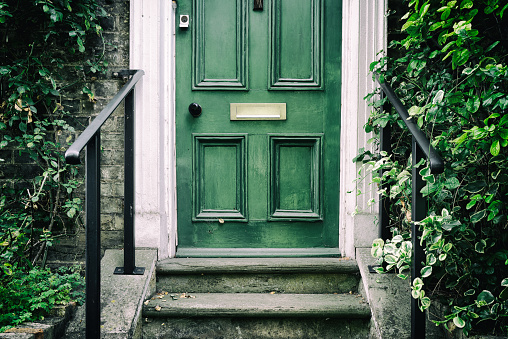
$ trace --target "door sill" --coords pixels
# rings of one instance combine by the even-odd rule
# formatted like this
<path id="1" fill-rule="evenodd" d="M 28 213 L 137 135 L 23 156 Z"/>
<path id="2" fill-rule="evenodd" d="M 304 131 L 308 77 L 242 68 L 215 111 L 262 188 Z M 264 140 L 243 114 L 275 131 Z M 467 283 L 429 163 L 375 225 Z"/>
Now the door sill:
<path id="1" fill-rule="evenodd" d="M 339 248 L 182 248 L 178 247 L 176 254 L 176 257 L 181 258 L 185 257 L 204 258 L 221 258 L 219 257 L 235 258 L 278 257 L 339 257 L 341 256 Z"/>

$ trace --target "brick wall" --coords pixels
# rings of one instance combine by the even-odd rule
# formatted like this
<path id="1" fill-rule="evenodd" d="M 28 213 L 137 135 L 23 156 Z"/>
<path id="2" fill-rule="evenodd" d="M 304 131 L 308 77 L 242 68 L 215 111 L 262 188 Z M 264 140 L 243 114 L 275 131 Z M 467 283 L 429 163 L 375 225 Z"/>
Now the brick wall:
<path id="1" fill-rule="evenodd" d="M 62 103 L 65 109 L 71 112 L 73 123 L 76 127 L 79 134 L 89 123 L 108 103 L 124 84 L 125 80 L 116 78 L 111 75 L 116 71 L 129 68 L 129 0 L 101 0 L 108 16 L 102 19 L 103 35 L 106 45 L 102 45 L 102 41 L 98 36 L 92 44 L 97 55 L 105 48 L 105 59 L 109 64 L 107 74 L 88 77 L 88 86 L 94 94 L 94 102 L 90 101 L 88 97 L 81 93 L 81 87 L 72 88 L 64 93 L 64 99 Z M 124 141 L 123 130 L 124 126 L 123 117 L 123 102 L 101 129 L 101 206 L 102 210 L 101 219 L 101 241 L 102 249 L 123 247 L 123 153 Z M 53 261 L 67 261 L 84 260 L 85 244 L 85 232 L 84 225 L 69 225 L 60 236 L 59 241 L 50 251 L 49 259 Z M 71 80 L 76 74 L 73 64 L 66 67 L 66 78 Z M 84 167 L 81 165 L 80 171 L 84 181 Z M 82 220 L 84 223 L 84 212 Z"/>

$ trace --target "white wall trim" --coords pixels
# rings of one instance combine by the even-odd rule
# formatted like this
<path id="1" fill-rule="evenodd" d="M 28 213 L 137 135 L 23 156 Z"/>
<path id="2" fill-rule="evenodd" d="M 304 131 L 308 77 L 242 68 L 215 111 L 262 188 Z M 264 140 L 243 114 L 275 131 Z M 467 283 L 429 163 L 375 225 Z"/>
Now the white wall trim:
<path id="1" fill-rule="evenodd" d="M 354 183 L 360 166 L 351 161 L 357 154 L 358 149 L 367 146 L 367 142 L 370 136 L 363 131 L 363 127 L 368 119 L 370 108 L 363 98 L 375 89 L 375 85 L 369 72 L 369 66 L 371 62 L 378 59 L 377 53 L 386 49 L 387 23 L 385 14 L 387 9 L 387 0 L 343 0 L 343 9 L 342 32 L 343 36 L 342 51 L 342 94 L 341 117 L 341 147 L 340 154 L 341 158 L 340 217 L 340 246 L 343 256 L 355 257 L 355 247 L 368 247 L 377 236 L 377 226 L 375 222 L 378 208 L 377 204 L 369 206 L 368 201 L 375 197 L 368 179 L 358 185 Z M 365 193 L 357 197 L 357 189 Z"/>

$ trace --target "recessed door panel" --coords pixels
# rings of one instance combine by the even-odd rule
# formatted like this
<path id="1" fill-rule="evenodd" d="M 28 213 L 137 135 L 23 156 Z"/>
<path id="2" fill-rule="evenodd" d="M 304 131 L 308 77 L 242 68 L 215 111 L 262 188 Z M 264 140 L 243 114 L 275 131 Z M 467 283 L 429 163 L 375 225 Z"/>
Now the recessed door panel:
<path id="1" fill-rule="evenodd" d="M 303 220 L 312 221 L 321 220 L 321 190 L 322 174 L 321 135 L 316 136 L 270 136 L 270 159 L 271 163 L 270 170 L 270 202 L 271 212 L 268 220 Z"/>
<path id="2" fill-rule="evenodd" d="M 322 0 L 273 0 L 270 15 L 271 32 L 270 39 L 271 54 L 270 65 L 270 89 L 321 89 L 323 64 L 322 52 L 323 46 L 322 40 L 323 26 L 322 14 L 323 6 Z"/>
<path id="3" fill-rule="evenodd" d="M 247 31 L 248 21 L 246 0 L 226 0 L 216 1 L 194 0 L 193 23 L 192 27 L 193 63 L 192 67 L 194 82 L 192 86 L 196 89 L 238 89 L 245 90 L 247 85 L 247 62 L 248 54 Z"/>
<path id="4" fill-rule="evenodd" d="M 193 177 L 192 186 L 194 188 L 193 203 L 194 208 L 193 221 L 230 220 L 246 221 L 246 147 L 246 136 L 218 135 L 194 135 Z"/>

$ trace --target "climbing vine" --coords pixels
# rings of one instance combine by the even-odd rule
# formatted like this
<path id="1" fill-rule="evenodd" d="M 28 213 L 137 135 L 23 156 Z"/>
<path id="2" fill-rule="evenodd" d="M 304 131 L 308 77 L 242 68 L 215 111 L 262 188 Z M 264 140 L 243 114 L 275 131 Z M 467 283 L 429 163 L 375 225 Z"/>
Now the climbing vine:
<path id="1" fill-rule="evenodd" d="M 508 97 L 508 3 L 499 0 L 455 1 L 429 0 L 405 0 L 405 14 L 400 13 L 400 31 L 389 44 L 387 55 L 371 65 L 371 69 L 392 86 L 408 110 L 411 117 L 426 134 L 446 163 L 444 174 L 434 175 L 425 163 L 417 164 L 426 184 L 421 193 L 428 198 L 429 215 L 417 225 L 423 233 L 420 240 L 425 249 L 426 259 L 421 274 L 412 281 L 412 297 L 419 299 L 421 309 L 428 309 L 432 303 L 443 304 L 447 312 L 435 323 L 461 328 L 466 335 L 475 332 L 508 334 Z M 386 241 L 376 240 L 372 248 L 373 255 L 386 263 L 380 271 L 395 269 L 401 278 L 406 278 L 411 260 L 410 226 L 411 218 L 411 185 L 410 138 L 396 112 L 381 110 L 386 99 L 377 99 L 376 92 L 368 95 L 374 109 L 365 128 L 365 132 L 376 132 L 380 126 L 391 125 L 394 131 L 391 139 L 393 154 L 375 154 L 362 150 L 355 160 L 363 162 L 362 171 L 373 170 L 374 184 L 387 183 L 388 188 L 380 192 L 390 200 L 391 226 L 393 238 Z"/>
<path id="2" fill-rule="evenodd" d="M 99 23 L 100 19 L 105 13 L 96 0 L 16 0 L 0 2 L 0 170 L 3 174 L 0 189 L 0 284 L 4 286 L 16 286 L 16 279 L 26 279 L 39 271 L 33 271 L 37 265 L 44 267 L 49 247 L 54 243 L 56 230 L 66 230 L 78 221 L 81 203 L 80 192 L 81 179 L 77 177 L 78 169 L 65 164 L 63 152 L 73 137 L 75 124 L 65 103 L 66 95 L 77 92 L 92 100 L 93 95 L 86 85 L 87 76 L 102 72 L 108 66 L 103 57 L 103 49 L 90 48 L 89 41 L 102 41 L 102 29 Z M 1 327 L 24 320 L 31 320 L 42 314 L 38 306 L 30 305 L 27 310 L 20 306 L 19 313 L 2 318 Z M 17 305 L 15 301 L 3 298 L 0 302 L 0 308 L 4 309 L 10 305 Z M 51 293 L 69 293 L 67 286 Z M 43 310 L 47 310 L 48 303 L 40 301 Z M 59 296 L 57 300 L 68 300 L 66 296 Z M 8 293 L 3 288 L 2 294 Z"/>

